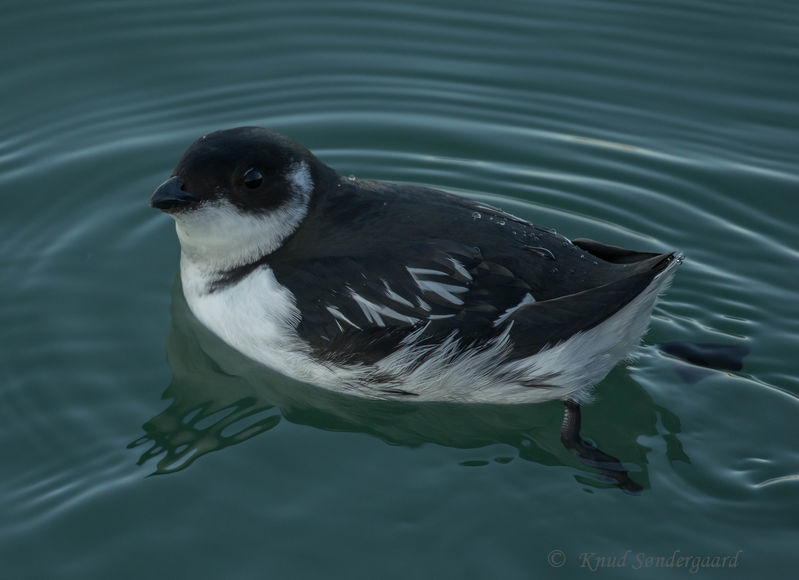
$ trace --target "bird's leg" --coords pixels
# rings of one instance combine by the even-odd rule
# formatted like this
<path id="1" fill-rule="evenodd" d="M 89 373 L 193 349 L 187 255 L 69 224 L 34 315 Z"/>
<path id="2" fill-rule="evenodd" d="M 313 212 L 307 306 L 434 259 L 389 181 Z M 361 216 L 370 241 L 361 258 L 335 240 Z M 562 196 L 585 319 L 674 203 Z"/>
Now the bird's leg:
<path id="1" fill-rule="evenodd" d="M 567 399 L 564 402 L 565 409 L 561 431 L 561 439 L 565 447 L 578 455 L 585 464 L 599 470 L 606 477 L 616 482 L 617 486 L 628 493 L 639 493 L 643 488 L 631 479 L 623 465 L 618 459 L 604 452 L 582 439 L 580 435 L 581 421 L 581 407 L 575 400 Z"/>

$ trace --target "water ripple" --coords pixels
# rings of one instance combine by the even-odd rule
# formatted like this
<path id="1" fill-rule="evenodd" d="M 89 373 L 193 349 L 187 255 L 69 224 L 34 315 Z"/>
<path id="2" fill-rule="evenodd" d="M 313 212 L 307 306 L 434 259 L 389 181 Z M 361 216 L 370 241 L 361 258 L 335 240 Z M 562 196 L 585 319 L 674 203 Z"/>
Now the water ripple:
<path id="1" fill-rule="evenodd" d="M 650 338 L 744 343 L 752 350 L 740 375 L 717 373 L 689 389 L 668 372 L 672 363 L 645 350 L 632 370 L 648 415 L 683 420 L 680 442 L 693 464 L 663 465 L 673 433 L 660 424 L 662 442 L 647 427 L 635 432 L 653 444 L 640 461 L 666 498 L 683 498 L 692 509 L 752 515 L 756 490 L 784 490 L 797 479 L 789 441 L 769 441 L 770 460 L 735 463 L 742 457 L 757 458 L 741 431 L 754 443 L 762 416 L 789 432 L 799 388 L 793 353 L 799 332 L 795 275 L 799 251 L 793 198 L 798 184 L 796 116 L 799 12 L 786 3 L 569 1 L 510 3 L 488 7 L 483 2 L 397 3 L 354 1 L 226 4 L 205 0 L 193 3 L 145 2 L 10 3 L 0 26 L 6 45 L 0 57 L 3 76 L 0 140 L 0 185 L 4 198 L 0 302 L 7 346 L 0 355 L 0 440 L 11 453 L 2 489 L 5 536 L 41 530 L 147 475 L 134 463 L 141 452 L 165 471 L 184 469 L 205 454 L 273 428 L 283 415 L 271 408 L 237 406 L 242 423 L 196 415 L 176 404 L 159 414 L 158 396 L 170 380 L 162 345 L 169 325 L 167 293 L 177 267 L 177 248 L 170 222 L 145 207 L 150 192 L 170 171 L 185 147 L 204 132 L 247 123 L 266 126 L 294 137 L 343 174 L 436 186 L 494 205 L 563 233 L 652 250 L 680 249 L 688 259 L 656 312 Z M 124 451 L 149 417 L 186 419 L 178 430 L 183 440 L 163 441 L 157 428 L 136 443 L 153 445 L 147 450 Z M 390 418 L 381 418 L 380 436 L 393 443 Z M 614 395 L 625 410 L 635 384 Z M 541 450 L 530 453 L 534 461 L 551 461 Z M 489 465 L 483 453 L 466 464 Z M 445 433 L 407 445 L 448 439 Z"/>

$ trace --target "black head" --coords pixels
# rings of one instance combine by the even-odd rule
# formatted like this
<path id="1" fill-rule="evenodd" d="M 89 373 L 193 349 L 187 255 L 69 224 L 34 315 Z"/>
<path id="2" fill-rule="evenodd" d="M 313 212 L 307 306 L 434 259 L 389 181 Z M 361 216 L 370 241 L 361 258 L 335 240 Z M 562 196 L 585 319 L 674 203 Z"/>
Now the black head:
<path id="1" fill-rule="evenodd" d="M 299 194 L 310 195 L 308 190 L 335 174 L 305 148 L 281 135 L 259 127 L 240 127 L 215 132 L 200 138 L 188 148 L 174 170 L 171 178 L 156 189 L 150 200 L 151 206 L 173 214 L 194 209 L 204 202 L 224 200 L 246 213 L 264 213 L 276 209 Z"/>

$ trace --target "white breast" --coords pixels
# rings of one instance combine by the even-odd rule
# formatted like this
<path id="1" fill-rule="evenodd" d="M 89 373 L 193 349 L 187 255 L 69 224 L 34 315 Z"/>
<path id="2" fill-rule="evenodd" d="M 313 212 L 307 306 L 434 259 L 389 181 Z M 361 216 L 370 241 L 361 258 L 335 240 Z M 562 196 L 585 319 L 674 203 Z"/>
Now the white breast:
<path id="1" fill-rule="evenodd" d="M 208 293 L 209 284 L 212 280 L 203 271 L 184 256 L 181 262 L 181 276 L 185 296 L 192 311 L 199 320 L 232 347 L 249 357 L 269 366 L 282 373 L 308 382 L 322 382 L 328 372 L 324 366 L 313 362 L 307 353 L 307 346 L 297 337 L 296 329 L 300 316 L 292 294 L 276 280 L 272 271 L 267 267 L 260 267 L 237 283 Z"/>

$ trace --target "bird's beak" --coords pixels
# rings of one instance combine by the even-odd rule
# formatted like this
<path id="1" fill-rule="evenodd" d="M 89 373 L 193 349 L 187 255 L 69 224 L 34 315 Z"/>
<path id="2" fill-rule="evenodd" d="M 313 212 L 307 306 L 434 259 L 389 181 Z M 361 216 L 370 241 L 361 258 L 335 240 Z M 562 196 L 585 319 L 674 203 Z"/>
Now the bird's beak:
<path id="1" fill-rule="evenodd" d="M 150 206 L 167 212 L 178 209 L 183 208 L 200 201 L 197 197 L 182 189 L 183 184 L 176 175 L 163 183 L 154 191 L 149 201 Z"/>

